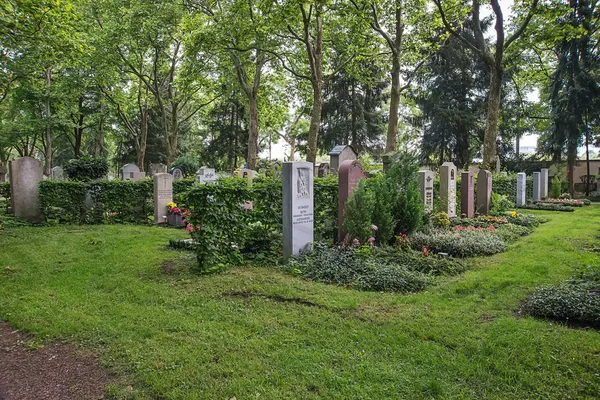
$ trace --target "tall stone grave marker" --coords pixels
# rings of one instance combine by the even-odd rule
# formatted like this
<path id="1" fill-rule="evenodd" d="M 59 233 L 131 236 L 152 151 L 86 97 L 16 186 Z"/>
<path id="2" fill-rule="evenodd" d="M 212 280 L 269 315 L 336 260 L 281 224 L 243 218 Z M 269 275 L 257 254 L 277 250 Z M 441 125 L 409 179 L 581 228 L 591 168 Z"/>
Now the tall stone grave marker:
<path id="1" fill-rule="evenodd" d="M 173 175 L 166 173 L 159 173 L 154 175 L 154 220 L 155 224 L 164 223 L 168 213 L 167 204 L 173 201 Z"/>
<path id="2" fill-rule="evenodd" d="M 544 198 L 548 197 L 548 182 L 549 172 L 547 168 L 542 168 L 541 171 L 541 197 Z"/>
<path id="3" fill-rule="evenodd" d="M 235 175 L 241 178 L 249 179 L 247 180 L 251 182 L 257 173 L 257 171 L 245 168 L 242 168 L 235 171 Z"/>
<path id="4" fill-rule="evenodd" d="M 330 171 L 335 174 L 339 172 L 341 165 L 344 161 L 351 160 L 355 160 L 358 158 L 358 154 L 351 145 L 337 145 L 327 154 L 330 155 Z"/>
<path id="5" fill-rule="evenodd" d="M 308 162 L 285 162 L 283 165 L 283 257 L 287 258 L 292 255 L 297 255 L 303 250 L 310 248 L 314 239 L 314 202 L 313 183 L 314 167 L 312 163 Z"/>
<path id="6" fill-rule="evenodd" d="M 364 178 L 364 172 L 361 163 L 357 160 L 346 160 L 341 163 L 338 173 L 338 241 L 343 242 L 346 235 L 343 229 L 344 215 L 345 206 L 353 191 L 357 185 L 360 179 Z"/>
<path id="7" fill-rule="evenodd" d="M 160 173 L 167 173 L 167 165 L 160 163 L 156 164 L 152 164 L 152 162 L 149 167 L 149 175 L 152 176 L 153 176 Z"/>
<path id="8" fill-rule="evenodd" d="M 64 178 L 64 170 L 60 166 L 56 166 L 52 168 L 51 173 L 51 179 L 54 180 L 63 180 Z"/>
<path id="9" fill-rule="evenodd" d="M 207 166 L 202 167 L 196 171 L 196 182 L 200 184 L 202 184 L 214 182 L 217 180 L 217 176 L 215 172 L 215 169 L 206 167 Z"/>
<path id="10" fill-rule="evenodd" d="M 500 158 L 497 154 L 496 159 L 496 174 L 500 174 L 501 170 L 501 163 Z"/>
<path id="11" fill-rule="evenodd" d="M 2 183 L 6 182 L 6 174 L 8 171 L 8 169 L 6 165 L 2 162 L 0 162 L 0 183 Z"/>
<path id="12" fill-rule="evenodd" d="M 533 175 L 533 201 L 540 201 L 541 199 L 541 176 L 540 172 L 534 172 Z"/>
<path id="13" fill-rule="evenodd" d="M 456 217 L 456 182 L 457 170 L 455 165 L 451 162 L 444 162 L 440 168 L 440 195 L 444 211 L 446 211 L 450 218 Z"/>
<path id="14" fill-rule="evenodd" d="M 39 201 L 39 183 L 43 178 L 43 167 L 42 162 L 30 157 L 23 157 L 9 162 L 9 168 L 11 188 L 11 198 L 12 208 L 15 216 L 25 219 L 31 222 L 40 222 L 42 218 Z"/>
<path id="15" fill-rule="evenodd" d="M 421 196 L 423 200 L 424 204 L 424 209 L 427 214 L 433 211 L 434 202 L 433 197 L 434 197 L 433 193 L 434 173 L 435 172 L 427 170 L 419 171 L 420 185 Z"/>
<path id="16" fill-rule="evenodd" d="M 526 174 L 522 172 L 517 174 L 517 186 L 516 207 L 520 207 L 526 204 Z"/>
<path id="17" fill-rule="evenodd" d="M 480 169 L 477 179 L 477 211 L 479 214 L 486 215 L 488 214 L 490 210 L 492 189 L 492 173 L 488 170 Z"/>
<path id="18" fill-rule="evenodd" d="M 461 214 L 463 214 L 468 218 L 474 218 L 474 175 L 472 171 L 466 171 L 461 173 Z"/>

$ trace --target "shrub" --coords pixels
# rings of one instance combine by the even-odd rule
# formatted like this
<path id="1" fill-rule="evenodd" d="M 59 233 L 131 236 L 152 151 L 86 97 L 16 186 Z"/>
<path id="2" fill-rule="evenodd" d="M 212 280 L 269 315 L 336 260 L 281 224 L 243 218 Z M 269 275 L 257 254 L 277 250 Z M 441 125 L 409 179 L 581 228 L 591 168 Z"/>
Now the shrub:
<path id="1" fill-rule="evenodd" d="M 331 175 L 321 178 L 314 178 L 314 205 L 315 241 L 327 241 L 332 243 L 337 234 L 338 202 L 338 181 L 335 176 Z"/>
<path id="2" fill-rule="evenodd" d="M 519 207 L 522 209 L 543 210 L 550 211 L 554 211 L 573 212 L 574 208 L 570 206 L 565 206 L 561 204 L 544 203 L 538 202 L 539 203 L 529 204 Z"/>
<path id="3" fill-rule="evenodd" d="M 550 194 L 549 192 L 550 197 L 555 198 L 559 198 L 561 194 L 562 185 L 560 177 L 557 175 L 555 175 L 552 180 L 552 183 L 550 189 Z"/>
<path id="4" fill-rule="evenodd" d="M 171 168 L 178 168 L 182 170 L 184 176 L 195 176 L 196 171 L 198 170 L 200 166 L 198 162 L 194 157 L 187 155 L 181 155 L 171 164 Z"/>
<path id="5" fill-rule="evenodd" d="M 492 193 L 491 200 L 491 211 L 497 214 L 501 214 L 515 207 L 515 203 L 509 200 L 509 196 L 496 193 Z"/>
<path id="6" fill-rule="evenodd" d="M 564 282 L 557 286 L 538 287 L 533 294 L 523 303 L 522 308 L 523 312 L 535 317 L 552 319 L 566 321 L 573 321 L 578 323 L 589 324 L 596 326 L 600 326 L 600 296 L 591 294 L 588 290 L 593 289 L 598 289 L 598 284 L 591 282 Z"/>
<path id="7" fill-rule="evenodd" d="M 451 257 L 444 257 L 433 254 L 424 256 L 422 251 L 410 250 L 405 250 L 397 246 L 384 246 L 386 247 L 376 248 L 373 251 L 373 256 L 386 262 L 402 265 L 411 270 L 427 274 L 438 275 L 455 275 L 463 272 L 467 269 L 465 264 Z"/>
<path id="8" fill-rule="evenodd" d="M 384 174 L 379 174 L 366 183 L 370 187 L 373 194 L 373 202 L 372 223 L 378 228 L 374 233 L 377 243 L 385 245 L 388 244 L 394 235 L 395 223 L 392 213 L 393 199 L 393 192 L 388 180 Z"/>
<path id="9" fill-rule="evenodd" d="M 431 217 L 431 222 L 433 226 L 438 227 L 447 227 L 451 224 L 449 217 L 447 213 L 442 211 L 435 214 Z"/>
<path id="10" fill-rule="evenodd" d="M 359 254 L 352 248 L 334 249 L 319 243 L 313 251 L 291 259 L 284 269 L 300 275 L 305 279 L 359 289 L 359 290 L 372 291 L 415 292 L 423 290 L 431 279 L 421 273 L 412 271 L 401 265 L 384 262 L 373 257 Z"/>
<path id="11" fill-rule="evenodd" d="M 423 201 L 421 197 L 418 176 L 419 165 L 418 158 L 412 154 L 406 153 L 402 153 L 397 155 L 392 166 L 386 175 L 386 179 L 389 183 L 390 190 L 394 197 L 392 205 L 392 214 L 396 222 L 394 233 L 410 234 L 420 227 L 423 221 L 424 209 Z"/>
<path id="12" fill-rule="evenodd" d="M 513 212 L 506 217 L 509 223 L 526 227 L 535 227 L 542 223 L 547 221 L 542 217 L 537 217 L 531 214 L 527 215 L 521 213 Z"/>
<path id="13" fill-rule="evenodd" d="M 410 237 L 411 247 L 415 249 L 426 247 L 433 253 L 447 253 L 452 256 L 461 258 L 485 255 L 491 255 L 506 251 L 506 246 L 500 235 L 495 232 L 487 231 L 471 231 L 461 232 L 441 231 L 429 233 L 418 232 Z"/>
<path id="14" fill-rule="evenodd" d="M 87 182 L 89 181 L 103 178 L 108 173 L 109 167 L 107 160 L 103 158 L 96 158 L 85 156 L 83 158 L 70 160 L 66 162 L 63 168 L 70 180 Z"/>
<path id="15" fill-rule="evenodd" d="M 500 235 L 505 242 L 512 242 L 518 239 L 523 236 L 529 235 L 532 231 L 530 229 L 524 226 L 509 223 L 500 226 L 496 231 L 498 235 Z"/>
<path id="16" fill-rule="evenodd" d="M 349 238 L 348 242 L 356 239 L 361 243 L 366 243 L 373 233 L 372 225 L 372 216 L 374 208 L 374 199 L 372 191 L 367 189 L 366 180 L 362 178 L 359 182 L 347 203 L 344 210 L 344 224 L 343 228 Z M 347 238 L 338 238 L 345 243 Z"/>

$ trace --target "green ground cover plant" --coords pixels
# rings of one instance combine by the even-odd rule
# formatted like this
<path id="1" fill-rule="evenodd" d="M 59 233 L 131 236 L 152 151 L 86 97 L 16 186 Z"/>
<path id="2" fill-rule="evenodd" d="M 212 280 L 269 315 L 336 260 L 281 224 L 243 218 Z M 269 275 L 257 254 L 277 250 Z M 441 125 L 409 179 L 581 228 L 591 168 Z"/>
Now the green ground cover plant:
<path id="1" fill-rule="evenodd" d="M 563 324 L 517 314 L 521 304 L 537 287 L 555 285 L 573 276 L 573 267 L 600 264 L 600 253 L 581 251 L 581 246 L 597 243 L 600 208 L 595 204 L 570 214 L 533 211 L 537 217 L 551 215 L 551 220 L 507 247 L 507 252 L 469 260 L 469 270 L 461 274 L 441 274 L 435 284 L 418 293 L 402 294 L 359 291 L 305 280 L 277 270 L 269 265 L 232 268 L 216 275 L 198 275 L 188 270 L 197 261 L 188 253 L 166 249 L 167 240 L 187 237 L 183 231 L 139 225 L 114 225 L 30 227 L 5 227 L 0 236 L 0 318 L 33 335 L 41 341 L 63 340 L 97 353 L 102 364 L 118 375 L 127 377 L 124 383 L 109 388 L 107 396 L 125 399 L 246 398 L 315 399 L 319 398 L 486 399 L 538 399 L 599 398 L 600 392 L 598 372 L 599 330 L 573 329 Z"/>

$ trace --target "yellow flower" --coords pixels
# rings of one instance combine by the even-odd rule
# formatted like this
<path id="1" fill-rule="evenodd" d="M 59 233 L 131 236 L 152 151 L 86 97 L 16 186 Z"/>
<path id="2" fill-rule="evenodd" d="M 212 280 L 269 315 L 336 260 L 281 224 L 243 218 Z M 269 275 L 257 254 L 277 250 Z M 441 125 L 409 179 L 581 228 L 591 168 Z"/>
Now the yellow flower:
<path id="1" fill-rule="evenodd" d="M 517 216 L 518 216 L 516 212 L 513 212 L 511 215 L 512 218 L 517 218 Z"/>
<path id="2" fill-rule="evenodd" d="M 167 206 L 170 209 L 177 207 L 175 203 L 171 201 L 172 202 L 167 203 L 166 207 Z"/>

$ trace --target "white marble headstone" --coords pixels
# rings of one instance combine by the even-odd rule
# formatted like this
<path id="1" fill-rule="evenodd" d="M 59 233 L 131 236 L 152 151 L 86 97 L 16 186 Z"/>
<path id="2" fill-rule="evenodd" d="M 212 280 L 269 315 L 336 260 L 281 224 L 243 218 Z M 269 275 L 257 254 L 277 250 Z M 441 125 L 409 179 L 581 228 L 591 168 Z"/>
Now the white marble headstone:
<path id="1" fill-rule="evenodd" d="M 451 162 L 444 162 L 440 168 L 440 195 L 444 208 L 450 218 L 456 217 L 456 190 L 457 170 L 455 165 Z"/>
<path id="2" fill-rule="evenodd" d="M 522 206 L 526 204 L 526 174 L 522 172 L 517 174 L 517 187 L 516 206 L 518 207 Z"/>
<path id="3" fill-rule="evenodd" d="M 283 165 L 283 254 L 284 258 L 294 255 L 298 255 L 300 251 L 310 249 L 314 240 L 314 205 L 313 180 L 314 168 L 312 163 L 308 162 L 285 162 Z"/>
<path id="4" fill-rule="evenodd" d="M 540 172 L 534 172 L 533 175 L 533 201 L 540 201 L 541 199 L 541 176 Z"/>
<path id="5" fill-rule="evenodd" d="M 165 173 L 159 173 L 154 175 L 154 224 L 165 223 L 168 212 L 167 204 L 173 201 L 173 178 L 171 174 Z"/>
<path id="6" fill-rule="evenodd" d="M 548 182 L 549 172 L 547 168 L 542 168 L 540 172 L 541 172 L 541 197 L 544 198 L 548 197 Z"/>

